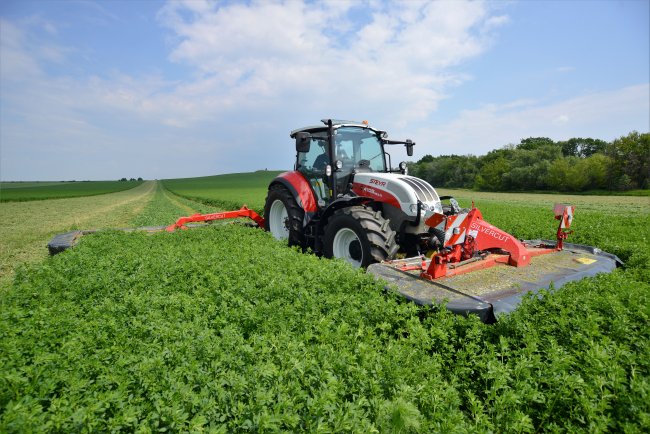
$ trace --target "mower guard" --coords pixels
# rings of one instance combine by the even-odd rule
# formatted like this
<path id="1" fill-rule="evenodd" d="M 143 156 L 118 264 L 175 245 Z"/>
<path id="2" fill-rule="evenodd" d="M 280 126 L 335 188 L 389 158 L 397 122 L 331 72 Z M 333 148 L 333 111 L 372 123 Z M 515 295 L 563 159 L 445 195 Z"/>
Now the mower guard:
<path id="1" fill-rule="evenodd" d="M 389 261 L 368 266 L 367 271 L 387 282 L 386 289 L 396 291 L 403 296 L 419 305 L 444 304 L 447 309 L 455 313 L 464 315 L 477 314 L 484 323 L 495 323 L 498 316 L 513 311 L 528 293 L 534 294 L 545 288 L 557 289 L 569 282 L 576 281 L 602 273 L 609 273 L 623 263 L 618 257 L 590 246 L 564 243 L 563 250 L 548 254 L 533 257 L 530 264 L 524 267 L 515 267 L 503 265 L 432 280 L 421 278 L 418 270 L 402 271 L 405 266 L 422 263 L 422 258 L 418 257 L 401 260 Z M 527 240 L 522 242 L 528 245 L 551 244 L 549 240 Z"/>

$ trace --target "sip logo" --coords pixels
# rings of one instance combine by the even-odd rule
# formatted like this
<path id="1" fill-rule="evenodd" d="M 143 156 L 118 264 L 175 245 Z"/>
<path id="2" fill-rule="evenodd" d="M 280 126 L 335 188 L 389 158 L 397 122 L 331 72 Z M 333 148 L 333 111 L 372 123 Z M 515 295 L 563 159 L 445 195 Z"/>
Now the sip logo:
<path id="1" fill-rule="evenodd" d="M 385 181 L 381 181 L 373 178 L 371 178 L 369 182 L 372 184 L 374 184 L 382 187 L 386 186 L 387 183 Z"/>

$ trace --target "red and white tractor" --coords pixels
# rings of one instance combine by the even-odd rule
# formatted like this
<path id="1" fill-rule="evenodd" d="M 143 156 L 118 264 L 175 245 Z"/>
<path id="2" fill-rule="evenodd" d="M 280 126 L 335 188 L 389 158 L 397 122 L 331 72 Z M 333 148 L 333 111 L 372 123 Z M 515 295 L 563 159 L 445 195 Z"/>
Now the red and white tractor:
<path id="1" fill-rule="evenodd" d="M 444 303 L 448 309 L 461 314 L 475 313 L 485 322 L 495 322 L 496 314 L 510 311 L 518 305 L 524 294 L 612 270 L 621 263 L 617 257 L 593 247 L 565 243 L 573 217 L 574 206 L 555 205 L 555 218 L 560 221 L 554 241 L 539 240 L 529 241 L 520 240 L 486 222 L 477 207 L 463 208 L 451 197 L 440 197 L 432 186 L 424 180 L 408 175 L 406 163 L 402 162 L 394 169 L 387 146 L 404 145 L 408 156 L 412 156 L 415 142 L 389 140 L 386 132 L 372 127 L 368 123 L 327 119 L 319 125 L 296 129 L 289 134 L 297 146 L 294 170 L 279 174 L 269 185 L 263 217 L 244 206 L 241 210 L 184 217 L 165 229 L 172 231 L 192 222 L 202 222 L 247 216 L 278 239 L 328 257 L 340 258 L 381 278 L 405 297 L 419 304 Z M 51 253 L 69 247 L 70 234 L 64 234 L 49 244 Z"/>
<path id="2" fill-rule="evenodd" d="M 408 175 L 405 162 L 400 164 L 398 169 L 392 170 L 390 156 L 386 151 L 386 145 L 404 145 L 411 156 L 414 144 L 410 139 L 402 142 L 388 140 L 386 132 L 372 128 L 366 123 L 326 119 L 322 125 L 303 128 L 291 132 L 290 136 L 295 139 L 297 155 L 293 171 L 281 174 L 271 182 L 264 211 L 265 228 L 277 239 L 287 239 L 290 244 L 298 245 L 329 257 L 342 258 L 357 267 L 394 258 L 399 252 L 412 256 L 441 246 L 443 234 L 425 223 L 426 219 L 437 213 L 443 215 L 462 211 L 452 205 L 444 208 L 434 188 L 424 181 Z"/>

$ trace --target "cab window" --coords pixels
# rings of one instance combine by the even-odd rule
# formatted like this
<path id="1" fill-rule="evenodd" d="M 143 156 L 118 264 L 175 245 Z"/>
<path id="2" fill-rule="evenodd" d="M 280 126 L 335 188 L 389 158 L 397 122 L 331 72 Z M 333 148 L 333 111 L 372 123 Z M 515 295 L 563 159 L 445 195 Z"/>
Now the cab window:
<path id="1" fill-rule="evenodd" d="M 330 197 L 330 189 L 326 175 L 326 167 L 330 162 L 327 141 L 327 133 L 314 133 L 312 136 L 309 152 L 302 152 L 298 153 L 297 170 L 301 172 L 309 182 L 320 203 L 328 201 Z"/>
<path id="2" fill-rule="evenodd" d="M 327 148 L 327 137 L 320 137 L 314 133 L 311 140 L 310 150 L 306 153 L 302 152 L 298 153 L 298 162 L 297 169 L 303 173 L 320 172 L 324 173 L 326 167 L 329 162 L 329 158 Z"/>
<path id="3" fill-rule="evenodd" d="M 385 172 L 385 162 L 382 144 L 374 131 L 362 128 L 354 127 L 342 127 L 335 132 L 335 140 L 337 152 L 342 155 L 337 155 L 337 159 L 341 159 L 344 163 L 344 167 L 349 165 L 352 167 L 367 167 L 374 171 Z"/>

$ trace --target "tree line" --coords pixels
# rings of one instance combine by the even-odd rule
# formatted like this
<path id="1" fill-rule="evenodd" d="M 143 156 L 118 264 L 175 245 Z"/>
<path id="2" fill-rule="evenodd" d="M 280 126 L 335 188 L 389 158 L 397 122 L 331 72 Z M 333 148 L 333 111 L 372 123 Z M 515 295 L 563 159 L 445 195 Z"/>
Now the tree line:
<path id="1" fill-rule="evenodd" d="M 415 163 L 409 163 L 410 173 L 427 181 L 436 187 L 465 188 L 488 191 L 521 191 L 542 190 L 572 192 L 591 190 L 621 191 L 650 188 L 650 133 L 641 134 L 635 131 L 610 142 L 589 138 L 575 138 L 556 142 L 546 137 L 526 138 L 516 145 L 511 144 L 489 152 L 484 156 L 462 155 L 425 156 Z"/>

